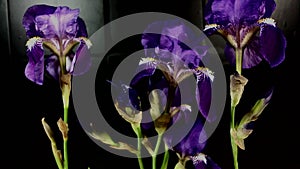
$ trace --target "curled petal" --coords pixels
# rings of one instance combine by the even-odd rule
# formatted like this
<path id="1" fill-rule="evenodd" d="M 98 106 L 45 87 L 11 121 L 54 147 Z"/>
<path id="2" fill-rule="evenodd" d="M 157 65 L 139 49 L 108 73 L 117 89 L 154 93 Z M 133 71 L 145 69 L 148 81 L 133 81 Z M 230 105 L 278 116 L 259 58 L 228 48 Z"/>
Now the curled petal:
<path id="1" fill-rule="evenodd" d="M 57 37 L 62 39 L 65 38 L 75 37 L 77 32 L 77 19 L 79 15 L 79 9 L 71 9 L 67 7 L 58 7 L 53 14 L 40 15 L 35 18 L 36 26 L 37 30 L 42 32 L 44 36 L 48 38 L 52 38 Z"/>
<path id="2" fill-rule="evenodd" d="M 88 49 L 90 48 L 91 44 L 89 40 L 85 38 L 80 38 L 79 41 L 79 45 L 76 50 L 75 53 L 75 54 L 70 65 L 69 72 L 76 76 L 76 75 L 80 75 L 88 71 L 92 63 L 91 60 L 91 54 L 89 50 Z"/>
<path id="3" fill-rule="evenodd" d="M 196 156 L 191 157 L 191 158 L 193 162 L 194 167 L 195 165 L 195 169 L 221 169 L 210 157 L 204 154 L 201 153 Z"/>
<path id="4" fill-rule="evenodd" d="M 258 20 L 264 17 L 270 17 L 275 8 L 275 4 L 274 0 L 242 0 L 244 1 L 236 0 L 210 0 L 206 5 L 204 15 L 206 20 L 208 24 L 216 23 L 217 24 L 226 26 L 230 23 L 234 23 L 238 24 L 242 23 L 247 22 L 247 24 L 252 24 L 254 23 Z"/>
<path id="5" fill-rule="evenodd" d="M 54 13 L 54 12 L 56 9 L 57 8 L 53 6 L 43 5 L 35 5 L 27 9 L 23 17 L 22 23 L 26 31 L 26 36 L 30 38 L 36 36 L 43 37 L 43 33 L 36 29 L 35 24 L 35 18 L 40 15 L 46 15 Z"/>
<path id="6" fill-rule="evenodd" d="M 285 37 L 281 30 L 273 26 L 269 25 L 263 25 L 261 29 L 260 35 L 261 51 L 263 58 L 269 63 L 271 67 L 274 67 L 278 65 L 285 59 L 285 55 L 286 41 Z"/>
<path id="7" fill-rule="evenodd" d="M 197 83 L 196 94 L 196 98 L 199 110 L 203 116 L 204 117 L 209 121 L 212 121 L 216 118 L 215 117 L 214 115 L 209 115 L 211 103 L 212 92 L 212 88 L 211 84 L 212 82 L 209 76 L 208 76 L 204 73 L 200 71 L 198 71 L 196 75 L 197 75 Z"/>
<path id="8" fill-rule="evenodd" d="M 192 121 L 195 120 L 189 117 L 192 115 L 188 114 L 193 112 L 183 112 L 179 113 L 178 112 L 178 117 L 175 117 L 176 121 L 173 121 L 174 125 L 178 126 L 176 129 L 177 132 L 172 134 L 166 133 L 164 139 L 169 148 L 177 153 L 187 156 L 194 156 L 202 151 L 205 146 L 206 134 L 204 130 L 202 130 L 203 124 L 198 116 L 196 120 L 197 121 Z M 182 133 L 186 133 L 186 128 L 187 124 L 185 123 L 192 123 L 190 122 L 194 122 L 194 125 L 193 125 L 191 130 L 183 137 Z M 182 139 L 179 143 L 174 146 L 173 145 L 179 140 L 177 139 Z"/>
<path id="9" fill-rule="evenodd" d="M 25 76 L 30 80 L 36 83 L 37 84 L 41 85 L 43 84 L 44 74 L 44 50 L 42 45 L 42 41 L 39 39 L 33 38 L 29 40 L 26 45 L 27 47 L 27 51 L 26 51 L 28 58 L 28 64 L 26 65 L 25 72 Z"/>

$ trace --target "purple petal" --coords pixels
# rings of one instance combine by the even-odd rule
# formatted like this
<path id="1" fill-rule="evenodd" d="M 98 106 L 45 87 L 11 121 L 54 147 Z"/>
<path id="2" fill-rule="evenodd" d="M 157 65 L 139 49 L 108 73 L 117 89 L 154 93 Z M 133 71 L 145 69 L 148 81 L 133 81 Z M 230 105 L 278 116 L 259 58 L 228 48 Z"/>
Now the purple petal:
<path id="1" fill-rule="evenodd" d="M 261 46 L 257 37 L 253 37 L 252 41 L 248 43 L 248 44 L 244 50 L 243 53 L 243 68 L 250 68 L 255 66 L 259 64 L 262 60 L 262 55 L 260 50 Z M 233 47 L 227 44 L 225 48 L 225 56 L 231 65 L 235 65 L 236 58 L 235 55 L 235 51 Z"/>
<path id="2" fill-rule="evenodd" d="M 47 72 L 55 79 L 57 80 L 59 79 L 60 69 L 59 63 L 58 59 L 56 55 L 51 55 L 50 57 L 46 58 L 45 59 L 45 64 Z"/>
<path id="3" fill-rule="evenodd" d="M 239 24 L 245 22 L 249 23 L 247 24 L 252 24 L 256 22 L 263 17 L 268 17 L 271 15 L 275 8 L 275 4 L 274 0 L 242 0 L 244 1 L 238 0 L 210 0 L 206 5 L 204 14 L 206 22 L 209 24 L 215 23 L 221 25 L 225 25 L 225 26 L 229 23 L 234 23 Z"/>
<path id="4" fill-rule="evenodd" d="M 206 144 L 205 139 L 206 141 L 206 135 L 204 130 L 202 130 L 203 124 L 198 116 L 195 122 L 194 120 L 188 117 L 192 115 L 190 115 L 185 112 L 183 113 L 178 113 L 177 115 L 179 116 L 175 122 L 175 125 L 179 127 L 176 128 L 176 133 L 173 132 L 172 135 L 168 133 L 166 133 L 164 139 L 169 148 L 177 153 L 188 156 L 193 156 L 201 152 L 205 146 Z M 191 129 L 188 133 L 187 135 L 182 135 L 182 133 L 186 133 L 186 129 L 187 123 L 192 123 L 190 122 L 194 122 L 194 124 Z M 178 139 L 178 138 L 182 140 L 177 144 Z M 181 138 L 184 136 L 183 140 Z M 175 144 L 177 145 L 173 146 Z M 191 113 L 193 112 L 188 112 Z"/>
<path id="5" fill-rule="evenodd" d="M 77 32 L 77 19 L 79 15 L 79 9 L 71 9 L 67 7 L 58 7 L 53 14 L 40 15 L 35 18 L 36 26 L 37 31 L 41 31 L 46 38 L 50 38 L 57 37 L 61 39 L 75 37 Z"/>
<path id="6" fill-rule="evenodd" d="M 70 67 L 69 72 L 76 76 L 87 72 L 89 69 L 92 63 L 91 60 L 91 55 L 90 51 L 89 51 L 87 46 L 83 40 L 81 40 L 79 45 L 77 49 L 76 50 L 75 55 L 72 59 L 71 57 L 72 61 Z"/>
<path id="7" fill-rule="evenodd" d="M 196 98 L 198 106 L 200 112 L 207 120 L 211 122 L 212 121 L 215 119 L 215 116 L 211 115 L 209 115 L 211 103 L 212 92 L 211 81 L 209 77 L 205 74 L 203 72 L 199 72 L 197 75 L 197 83 L 196 94 Z"/>
<path id="8" fill-rule="evenodd" d="M 28 60 L 28 64 L 26 65 L 25 72 L 25 76 L 30 80 L 36 83 L 37 84 L 41 85 L 43 84 L 44 74 L 44 50 L 41 43 L 37 43 L 33 46 L 28 48 L 26 54 L 27 52 Z"/>
<path id="9" fill-rule="evenodd" d="M 286 39 L 285 39 L 284 35 L 281 30 L 275 27 L 268 25 L 264 25 L 261 29 L 260 38 L 261 48 L 261 52 L 264 59 L 269 63 L 271 67 L 274 67 L 280 64 L 285 58 Z"/>
<path id="10" fill-rule="evenodd" d="M 87 28 L 86 30 L 86 25 L 82 18 L 78 17 L 77 22 L 78 26 L 77 35 L 74 37 L 88 37 Z"/>
<path id="11" fill-rule="evenodd" d="M 28 38 L 30 38 L 36 36 L 43 37 L 43 33 L 37 30 L 36 31 L 35 22 L 35 18 L 40 15 L 46 15 L 54 13 L 54 12 L 56 9 L 57 8 L 53 6 L 43 5 L 34 5 L 27 9 L 23 17 L 22 23 L 26 31 L 26 34 Z"/>
<path id="12" fill-rule="evenodd" d="M 130 83 L 130 85 L 129 96 L 133 106 L 138 110 L 140 110 L 144 111 L 149 109 L 150 108 L 150 104 L 148 96 L 151 91 L 157 89 L 158 89 L 164 92 L 167 97 L 168 93 L 168 88 L 169 86 L 164 74 L 159 70 L 154 71 L 153 69 L 145 69 L 140 72 L 134 77 Z M 181 104 L 180 91 L 176 89 L 174 99 L 172 102 L 172 106 L 178 106 Z"/>
<path id="13" fill-rule="evenodd" d="M 222 168 L 218 166 L 209 156 L 203 154 L 199 154 L 202 156 L 206 156 L 204 157 L 196 156 L 192 157 L 193 162 L 195 169 L 220 169 Z"/>

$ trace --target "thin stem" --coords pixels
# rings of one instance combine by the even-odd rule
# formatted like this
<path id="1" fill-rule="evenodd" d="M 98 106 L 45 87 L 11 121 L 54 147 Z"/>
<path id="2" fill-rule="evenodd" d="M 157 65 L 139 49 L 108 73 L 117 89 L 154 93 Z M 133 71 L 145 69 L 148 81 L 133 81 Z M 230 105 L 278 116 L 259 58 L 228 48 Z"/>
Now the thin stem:
<path id="1" fill-rule="evenodd" d="M 243 52 L 242 48 L 236 48 L 235 52 L 236 54 L 236 70 L 240 75 L 242 72 L 242 59 L 243 53 L 241 52 Z"/>
<path id="2" fill-rule="evenodd" d="M 68 169 L 68 138 L 69 137 L 65 138 L 64 137 L 63 142 L 64 158 L 64 169 Z M 64 108 L 64 122 L 67 123 L 68 119 L 68 108 Z"/>
<path id="3" fill-rule="evenodd" d="M 230 133 L 231 143 L 232 151 L 234 164 L 234 168 L 236 169 L 240 168 L 238 166 L 238 148 L 236 144 L 232 135 Z M 235 106 L 231 106 L 231 129 L 234 129 L 235 127 Z"/>
<path id="4" fill-rule="evenodd" d="M 169 150 L 167 144 L 165 144 L 165 149 L 164 156 L 162 164 L 161 169 L 167 169 L 168 165 L 169 157 Z"/>
<path id="5" fill-rule="evenodd" d="M 143 163 L 141 155 L 141 151 L 142 139 L 142 134 L 140 126 L 139 127 L 138 125 L 136 134 L 137 136 L 137 140 L 138 138 L 137 143 L 138 141 L 137 146 L 137 156 L 140 169 L 144 169 Z"/>
<path id="6" fill-rule="evenodd" d="M 60 85 L 62 93 L 63 106 L 64 110 L 64 118 L 63 120 L 66 125 L 68 124 L 68 119 L 69 105 L 69 101 L 71 89 L 71 75 L 69 74 L 63 74 L 63 71 L 61 71 L 60 80 Z M 66 131 L 63 131 L 67 134 L 63 134 L 63 140 L 64 164 L 64 169 L 68 169 L 68 129 L 67 127 Z"/>
<path id="7" fill-rule="evenodd" d="M 156 159 L 159 148 L 162 140 L 162 135 L 164 134 L 158 134 L 158 137 L 156 145 L 154 151 L 152 155 L 152 169 L 156 169 Z"/>
<path id="8" fill-rule="evenodd" d="M 57 147 L 55 143 L 51 142 L 52 151 L 57 165 L 59 169 L 63 169 L 63 166 L 61 162 L 61 159 L 58 152 L 57 151 Z"/>

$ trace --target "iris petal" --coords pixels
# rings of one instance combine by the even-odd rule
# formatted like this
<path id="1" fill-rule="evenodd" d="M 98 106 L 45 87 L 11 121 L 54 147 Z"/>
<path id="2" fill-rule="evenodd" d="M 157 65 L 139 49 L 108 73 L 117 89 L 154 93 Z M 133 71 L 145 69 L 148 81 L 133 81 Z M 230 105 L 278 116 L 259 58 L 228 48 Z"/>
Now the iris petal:
<path id="1" fill-rule="evenodd" d="M 77 32 L 77 19 L 79 15 L 79 9 L 73 9 L 73 10 L 67 7 L 58 7 L 54 13 L 45 15 L 40 15 L 35 18 L 36 25 L 36 29 L 42 32 L 43 34 L 46 38 L 50 38 L 57 37 L 61 39 L 75 37 L 75 36 Z"/>
<path id="2" fill-rule="evenodd" d="M 275 8 L 275 4 L 274 0 L 242 0 L 244 1 L 236 0 L 210 0 L 206 5 L 204 15 L 206 20 L 208 24 L 216 23 L 217 24 L 226 26 L 229 23 L 241 24 L 242 23 L 247 22 L 247 24 L 252 24 L 256 22 L 258 20 L 264 17 L 270 17 Z"/>
<path id="3" fill-rule="evenodd" d="M 37 84 L 41 85 L 43 84 L 44 74 L 44 50 L 41 43 L 37 42 L 32 46 L 28 47 L 27 52 L 26 51 L 28 58 L 28 64 L 26 65 L 25 72 L 25 76 L 30 80 L 36 83 Z"/>
<path id="4" fill-rule="evenodd" d="M 245 48 L 243 52 L 243 68 L 250 68 L 255 66 L 259 64 L 262 60 L 262 58 L 263 58 L 260 50 L 261 46 L 259 43 L 259 38 L 255 37 L 253 37 L 253 38 Z M 227 44 L 225 48 L 225 56 L 229 62 L 230 64 L 235 65 L 235 59 L 236 61 L 235 55 L 235 51 L 233 47 L 231 45 Z"/>
<path id="5" fill-rule="evenodd" d="M 261 27 L 260 42 L 262 44 L 261 49 L 262 55 L 265 60 L 269 63 L 271 67 L 274 67 L 280 64 L 285 58 L 286 39 L 285 39 L 284 35 L 281 30 L 273 26 L 267 25 L 265 25 Z"/>
<path id="6" fill-rule="evenodd" d="M 60 68 L 58 59 L 56 55 L 53 55 L 47 58 L 45 58 L 45 64 L 47 72 L 55 79 L 58 80 L 59 78 L 59 76 Z"/>
<path id="7" fill-rule="evenodd" d="M 214 120 L 216 116 L 212 115 L 209 115 L 210 110 L 212 93 L 211 81 L 209 77 L 202 72 L 201 71 L 198 75 L 197 73 L 197 83 L 196 94 L 196 98 L 198 106 L 200 112 L 208 121 L 212 121 Z"/>
<path id="8" fill-rule="evenodd" d="M 206 135 L 204 130 L 202 130 L 203 124 L 200 119 L 198 116 L 195 122 L 191 120 L 195 120 L 188 117 L 192 115 L 190 115 L 186 112 L 182 112 L 184 113 L 178 113 L 178 117 L 179 116 L 175 122 L 179 127 L 176 128 L 177 133 L 174 133 L 170 134 L 166 133 L 164 139 L 169 148 L 177 153 L 187 156 L 193 156 L 201 152 L 205 146 L 206 144 L 205 139 L 206 141 Z M 183 138 L 182 133 L 184 133 L 180 131 L 186 131 L 186 123 L 192 123 L 190 122 L 194 122 L 194 124 L 188 134 L 184 136 L 184 138 L 177 144 L 176 145 L 177 138 Z M 179 136 L 175 135 L 178 134 Z M 175 146 L 172 145 L 176 144 Z M 188 112 L 191 113 L 193 112 Z"/>
<path id="9" fill-rule="evenodd" d="M 91 59 L 91 54 L 89 50 L 88 51 L 89 46 L 85 40 L 81 39 L 79 45 L 76 50 L 75 52 L 75 56 L 72 58 L 72 62 L 71 63 L 69 72 L 76 76 L 76 75 L 80 75 L 86 72 L 87 72 L 91 65 L 92 64 Z M 75 66 L 76 64 L 76 68 Z"/>
<path id="10" fill-rule="evenodd" d="M 56 9 L 57 8 L 53 6 L 43 5 L 35 5 L 29 8 L 28 8 L 24 14 L 23 18 L 22 23 L 26 31 L 26 36 L 30 38 L 36 36 L 43 37 L 43 33 L 37 30 L 36 31 L 35 24 L 35 18 L 40 15 L 46 15 L 54 13 L 54 12 Z"/>
<path id="11" fill-rule="evenodd" d="M 195 169 L 221 169 L 209 156 L 202 154 L 199 155 L 194 157 L 192 157 L 193 161 L 193 162 Z"/>

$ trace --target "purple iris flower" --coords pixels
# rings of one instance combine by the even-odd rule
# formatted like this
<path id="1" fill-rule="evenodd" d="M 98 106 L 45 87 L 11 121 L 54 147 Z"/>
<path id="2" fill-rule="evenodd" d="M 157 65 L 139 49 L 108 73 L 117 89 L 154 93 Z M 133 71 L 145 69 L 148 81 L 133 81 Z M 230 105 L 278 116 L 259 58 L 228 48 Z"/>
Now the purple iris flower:
<path id="1" fill-rule="evenodd" d="M 197 86 L 195 94 L 199 109 L 203 116 L 207 118 L 209 112 L 211 100 L 211 85 L 213 78 L 212 72 L 204 66 L 201 60 L 207 53 L 207 47 L 199 45 L 202 40 L 201 36 L 196 35 L 186 24 L 178 20 L 173 20 L 171 21 L 166 21 L 156 22 L 148 26 L 145 32 L 149 32 L 160 31 L 161 34 L 144 33 L 141 41 L 146 50 L 145 56 L 152 59 L 142 61 L 141 67 L 142 66 L 155 69 L 156 68 L 163 69 L 167 72 L 173 77 L 176 82 L 181 82 L 181 77 L 188 73 L 192 73 L 197 79 Z M 189 46 L 184 43 L 185 42 L 189 42 Z M 213 119 L 206 119 L 212 121 Z"/>
<path id="2" fill-rule="evenodd" d="M 257 65 L 263 60 L 267 62 L 272 67 L 279 65 L 285 58 L 286 39 L 281 30 L 277 28 L 274 19 L 270 18 L 276 6 L 274 0 L 209 0 L 205 8 L 205 19 L 207 23 L 205 27 L 204 32 L 209 35 L 216 32 L 220 33 L 228 41 L 225 51 L 225 55 L 231 64 L 236 64 L 236 53 L 237 49 L 243 49 L 242 68 L 250 68 Z"/>
<path id="3" fill-rule="evenodd" d="M 129 96 L 132 103 L 138 110 L 145 110 L 149 109 L 151 105 L 148 99 L 150 92 L 155 89 L 160 89 L 165 96 L 163 103 L 168 103 L 168 99 L 170 94 L 170 84 L 174 83 L 176 87 L 171 98 L 172 102 L 170 112 L 177 108 L 180 109 L 178 113 L 172 115 L 172 119 L 169 125 L 172 126 L 175 132 L 166 132 L 164 136 L 164 140 L 170 149 L 181 155 L 185 158 L 195 159 L 205 146 L 206 140 L 206 135 L 203 129 L 203 120 L 214 120 L 212 119 L 207 119 L 211 101 L 211 84 L 213 80 L 213 76 L 210 70 L 204 67 L 204 65 L 200 60 L 206 55 L 207 47 L 199 45 L 202 38 L 198 39 L 185 24 L 177 20 L 172 21 L 156 22 L 148 27 L 145 32 L 160 31 L 162 34 L 144 33 L 141 42 L 145 49 L 146 58 L 141 59 L 138 70 L 142 70 L 133 78 L 130 85 Z M 181 102 L 179 84 L 184 82 L 184 78 L 188 74 L 196 78 L 195 92 L 190 94 L 195 96 L 201 114 L 197 114 L 196 120 L 192 118 L 192 113 L 197 113 L 182 105 L 187 102 Z M 199 168 L 200 164 L 205 167 L 212 166 L 212 160 L 208 165 L 206 159 L 199 159 L 194 161 L 195 167 Z M 147 131 L 154 128 L 154 124 L 142 124 L 142 128 Z M 190 131 L 187 131 L 188 123 L 193 125 Z M 183 42 L 189 42 L 190 46 L 188 46 Z M 182 133 L 188 133 L 185 137 Z M 218 169 L 216 166 L 210 168 Z"/>
<path id="4" fill-rule="evenodd" d="M 27 49 L 28 63 L 25 69 L 25 74 L 28 79 L 40 85 L 43 84 L 45 67 L 46 67 L 46 71 L 56 79 L 58 79 L 61 73 L 65 74 L 67 73 L 74 74 L 75 63 L 80 59 L 84 63 L 78 67 L 82 67 L 82 72 L 86 71 L 90 63 L 88 58 L 79 58 L 82 57 L 86 57 L 86 55 L 82 54 L 85 48 L 91 46 L 91 42 L 86 37 L 88 36 L 85 23 L 79 16 L 79 9 L 71 9 L 65 6 L 61 6 L 57 7 L 45 5 L 34 5 L 27 9 L 23 17 L 22 23 L 26 31 L 26 34 L 29 39 L 26 44 Z M 51 50 L 49 51 L 45 50 L 45 47 Z"/>

